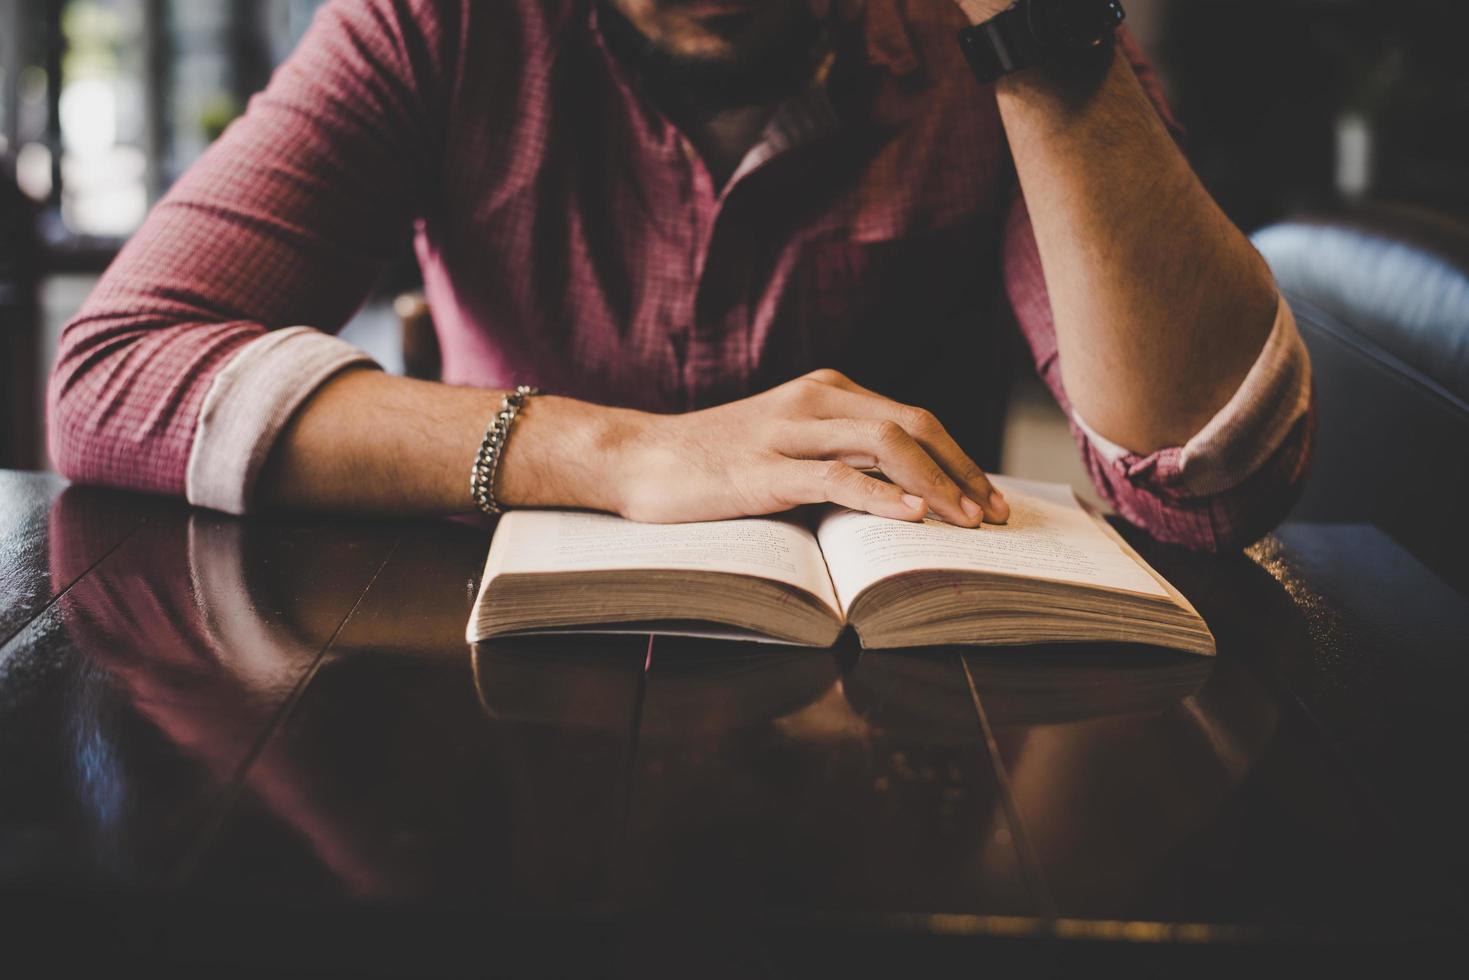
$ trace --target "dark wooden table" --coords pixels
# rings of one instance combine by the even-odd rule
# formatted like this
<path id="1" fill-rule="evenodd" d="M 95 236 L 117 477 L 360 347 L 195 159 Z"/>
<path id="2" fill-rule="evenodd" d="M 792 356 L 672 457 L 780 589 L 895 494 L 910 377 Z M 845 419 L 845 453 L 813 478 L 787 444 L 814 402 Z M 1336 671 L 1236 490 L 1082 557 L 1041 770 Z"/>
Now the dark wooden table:
<path id="1" fill-rule="evenodd" d="M 1124 963 L 1138 976 L 1214 967 L 1301 950 L 1316 955 L 1464 936 L 1466 923 L 1469 604 L 1369 527 L 1291 526 L 1241 556 L 1211 559 L 1144 544 L 1147 556 L 1194 600 L 1220 640 L 1215 661 L 1118 646 L 867 654 L 643 637 L 546 638 L 468 647 L 461 638 L 489 539 L 486 529 L 450 522 L 392 524 L 289 518 L 241 521 L 161 500 L 72 487 L 48 477 L 0 472 L 0 964 L 27 952 L 57 963 L 141 961 L 191 975 L 341 970 L 422 975 L 475 961 L 492 974 L 746 976 L 975 974 L 1002 964 L 1041 973 Z"/>

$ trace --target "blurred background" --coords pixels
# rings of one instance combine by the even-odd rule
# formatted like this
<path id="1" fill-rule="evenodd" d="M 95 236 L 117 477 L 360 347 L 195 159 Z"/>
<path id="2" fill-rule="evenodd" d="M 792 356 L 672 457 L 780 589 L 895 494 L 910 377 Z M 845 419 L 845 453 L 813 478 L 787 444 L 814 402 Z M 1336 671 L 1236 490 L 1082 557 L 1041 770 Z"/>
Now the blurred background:
<path id="1" fill-rule="evenodd" d="M 0 0 L 0 358 L 0 467 L 45 467 L 39 403 L 57 334 L 152 203 L 232 120 L 292 48 L 322 0 Z M 1469 73 L 1464 70 L 1469 4 L 1444 0 L 1126 0 L 1131 27 L 1159 69 L 1188 134 L 1187 150 L 1204 180 L 1235 221 L 1249 232 L 1292 214 L 1395 201 L 1445 215 L 1469 216 Z M 1069 440 L 1048 400 L 1018 365 L 1006 470 L 1069 480 L 1085 486 Z M 403 369 L 403 341 L 389 288 L 350 327 L 348 336 L 395 369 Z"/>

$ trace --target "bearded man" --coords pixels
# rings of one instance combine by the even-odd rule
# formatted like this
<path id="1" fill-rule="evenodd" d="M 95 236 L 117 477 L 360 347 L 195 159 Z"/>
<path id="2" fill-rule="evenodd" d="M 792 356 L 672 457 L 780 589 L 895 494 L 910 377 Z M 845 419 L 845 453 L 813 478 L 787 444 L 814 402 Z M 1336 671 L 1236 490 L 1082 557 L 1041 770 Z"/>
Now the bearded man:
<path id="1" fill-rule="evenodd" d="M 156 208 L 66 332 L 51 389 L 51 452 L 72 479 L 185 496 L 195 504 L 238 513 L 273 505 L 346 512 L 425 514 L 519 506 L 591 507 L 646 521 L 714 520 L 828 501 L 907 521 L 932 513 L 967 528 L 1005 520 L 1009 509 L 972 457 L 997 426 L 1007 338 L 1018 329 L 1071 425 L 1096 487 L 1124 516 L 1159 538 L 1210 551 L 1237 547 L 1273 526 L 1289 506 L 1307 460 L 1311 425 L 1309 361 L 1265 263 L 1209 197 L 1182 156 L 1155 82 L 1110 0 L 693 0 L 333 0 L 264 93 Z M 407 235 L 413 235 L 444 359 L 441 383 L 391 377 L 336 337 Z"/>

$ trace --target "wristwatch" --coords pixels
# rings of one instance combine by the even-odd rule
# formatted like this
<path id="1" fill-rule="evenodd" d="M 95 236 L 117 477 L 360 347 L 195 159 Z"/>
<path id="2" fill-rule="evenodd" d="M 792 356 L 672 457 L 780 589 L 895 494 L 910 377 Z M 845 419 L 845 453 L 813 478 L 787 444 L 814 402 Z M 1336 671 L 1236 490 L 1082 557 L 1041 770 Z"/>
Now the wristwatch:
<path id="1" fill-rule="evenodd" d="M 983 84 L 991 83 L 1006 75 L 1038 65 L 1067 65 L 1085 62 L 1098 51 L 1109 47 L 1118 27 L 1126 17 L 1120 0 L 1020 0 L 988 21 L 959 31 L 959 43 L 976 75 Z"/>

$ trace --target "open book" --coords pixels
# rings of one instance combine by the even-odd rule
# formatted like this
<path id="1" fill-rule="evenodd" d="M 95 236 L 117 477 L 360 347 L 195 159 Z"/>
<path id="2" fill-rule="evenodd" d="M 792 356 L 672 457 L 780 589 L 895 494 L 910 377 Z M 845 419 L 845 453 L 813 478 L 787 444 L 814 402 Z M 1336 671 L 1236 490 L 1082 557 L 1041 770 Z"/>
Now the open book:
<path id="1" fill-rule="evenodd" d="M 1096 514 L 1083 506 L 1066 486 L 995 477 L 1012 510 L 1009 523 L 965 530 L 934 519 L 912 524 L 829 506 L 794 515 L 678 525 L 648 525 L 593 513 L 525 510 L 507 514 L 498 525 L 466 635 L 471 643 L 497 636 L 569 631 L 646 632 L 759 639 L 810 646 L 831 646 L 850 624 L 866 649 L 944 644 L 1004 645 L 1081 641 L 1142 643 L 1213 655 L 1214 638 L 1193 607 Z"/>

